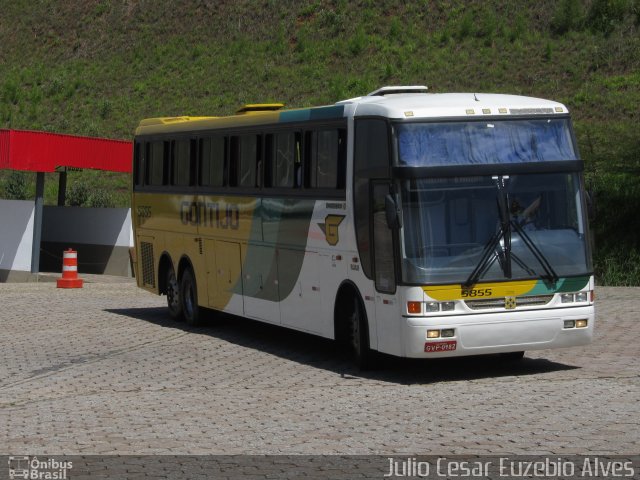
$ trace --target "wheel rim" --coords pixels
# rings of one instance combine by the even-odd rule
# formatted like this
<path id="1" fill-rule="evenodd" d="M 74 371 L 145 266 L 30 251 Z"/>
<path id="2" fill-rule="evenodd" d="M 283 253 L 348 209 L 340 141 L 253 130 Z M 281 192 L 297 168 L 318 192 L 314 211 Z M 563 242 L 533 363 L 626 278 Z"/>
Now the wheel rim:
<path id="1" fill-rule="evenodd" d="M 180 305 L 179 292 L 179 288 L 175 274 L 172 270 L 168 275 L 167 289 L 167 293 L 169 308 L 174 311 L 179 310 Z"/>
<path id="2" fill-rule="evenodd" d="M 194 301 L 193 290 L 192 282 L 188 282 L 185 289 L 184 294 L 184 307 L 186 316 L 190 318 L 193 316 Z"/>

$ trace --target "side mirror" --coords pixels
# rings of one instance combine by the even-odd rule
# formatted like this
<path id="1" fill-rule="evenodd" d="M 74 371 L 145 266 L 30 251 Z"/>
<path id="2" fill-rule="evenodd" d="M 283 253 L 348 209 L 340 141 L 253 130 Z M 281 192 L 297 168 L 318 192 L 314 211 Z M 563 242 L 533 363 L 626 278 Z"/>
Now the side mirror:
<path id="1" fill-rule="evenodd" d="M 399 207 L 396 201 L 392 195 L 389 194 L 385 196 L 385 209 L 387 226 L 391 229 L 398 229 L 402 227 L 402 221 L 401 212 Z"/>

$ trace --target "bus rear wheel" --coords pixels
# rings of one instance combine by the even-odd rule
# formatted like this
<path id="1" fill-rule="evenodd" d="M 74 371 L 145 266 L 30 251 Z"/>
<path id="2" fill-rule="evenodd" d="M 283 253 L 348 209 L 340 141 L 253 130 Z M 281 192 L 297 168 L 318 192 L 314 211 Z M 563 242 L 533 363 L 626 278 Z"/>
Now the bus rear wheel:
<path id="1" fill-rule="evenodd" d="M 199 306 L 198 307 L 197 286 L 195 276 L 190 268 L 187 268 L 182 275 L 180 283 L 180 298 L 184 320 L 191 326 L 200 326 L 202 322 L 202 318 Z"/>
<path id="2" fill-rule="evenodd" d="M 184 319 L 183 315 L 183 311 L 179 285 L 173 267 L 170 267 L 167 272 L 166 283 L 166 287 L 167 303 L 170 317 L 177 321 L 181 321 Z"/>

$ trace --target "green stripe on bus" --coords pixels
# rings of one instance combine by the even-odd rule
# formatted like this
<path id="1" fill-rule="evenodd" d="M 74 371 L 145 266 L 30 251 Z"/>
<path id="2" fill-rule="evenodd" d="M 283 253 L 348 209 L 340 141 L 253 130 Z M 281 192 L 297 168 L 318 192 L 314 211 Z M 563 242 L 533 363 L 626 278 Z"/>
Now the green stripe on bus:
<path id="1" fill-rule="evenodd" d="M 242 268 L 243 273 L 234 286 L 234 293 L 256 298 L 274 301 L 286 298 L 292 291 L 299 277 L 302 267 L 315 200 L 299 199 L 261 199 L 254 210 L 251 232 L 246 247 L 247 251 Z"/>
<path id="2" fill-rule="evenodd" d="M 298 122 L 312 120 L 337 119 L 343 117 L 344 111 L 344 105 L 340 105 L 336 106 L 332 106 L 286 111 L 279 112 L 279 122 Z"/>

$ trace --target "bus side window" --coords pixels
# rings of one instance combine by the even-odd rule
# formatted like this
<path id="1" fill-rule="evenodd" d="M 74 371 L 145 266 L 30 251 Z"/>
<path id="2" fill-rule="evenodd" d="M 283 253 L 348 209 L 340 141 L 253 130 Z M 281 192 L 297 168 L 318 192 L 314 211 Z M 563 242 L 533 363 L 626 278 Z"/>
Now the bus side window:
<path id="1" fill-rule="evenodd" d="M 318 188 L 337 188 L 338 168 L 339 136 L 337 130 L 333 129 L 331 130 L 322 130 L 317 132 L 316 155 L 316 164 L 312 175 L 315 175 L 315 180 L 312 185 Z"/>
<path id="2" fill-rule="evenodd" d="M 305 151 L 306 155 L 305 170 L 305 186 L 310 188 L 333 189 L 340 189 L 345 187 L 346 158 L 346 133 L 344 129 L 324 129 L 306 133 L 305 140 Z"/>
<path id="3" fill-rule="evenodd" d="M 338 149 L 337 170 L 336 187 L 339 189 L 344 189 L 346 184 L 346 165 L 347 143 L 347 138 L 346 129 L 338 129 Z"/>
<path id="4" fill-rule="evenodd" d="M 149 185 L 149 174 L 151 158 L 151 142 L 145 142 L 144 147 L 144 161 L 142 165 L 141 176 L 141 185 Z"/>
<path id="5" fill-rule="evenodd" d="M 240 144 L 238 136 L 230 136 L 230 156 L 229 161 L 228 182 L 229 186 L 234 187 L 238 186 L 239 163 L 240 161 Z"/>
<path id="6" fill-rule="evenodd" d="M 264 176 L 263 185 L 268 188 L 273 187 L 274 181 L 273 182 L 274 156 L 274 134 L 265 134 L 263 138 L 264 138 L 264 159 L 263 157 L 264 165 Z"/>
<path id="7" fill-rule="evenodd" d="M 275 161 L 273 167 L 273 177 L 275 181 L 275 186 L 280 187 L 286 187 L 290 188 L 294 186 L 295 150 L 295 140 L 296 134 L 292 132 L 275 134 Z"/>
<path id="8" fill-rule="evenodd" d="M 133 172 L 133 183 L 136 187 L 142 185 L 143 175 L 142 177 L 143 167 L 143 160 L 144 144 L 140 142 L 135 142 L 134 149 Z"/>
<path id="9" fill-rule="evenodd" d="M 199 184 L 203 186 L 213 186 L 218 187 L 224 184 L 226 141 L 225 137 L 218 136 L 202 138 L 199 141 L 199 169 L 200 175 Z"/>
<path id="10" fill-rule="evenodd" d="M 295 136 L 294 145 L 294 166 L 293 170 L 294 178 L 294 188 L 301 188 L 302 186 L 302 133 L 296 131 Z"/>
<path id="11" fill-rule="evenodd" d="M 170 142 L 154 141 L 150 143 L 148 162 L 147 160 L 146 183 L 147 185 L 156 186 L 161 186 L 165 184 L 166 168 L 165 168 L 167 148 L 165 148 L 165 143 L 167 144 Z"/>
<path id="12" fill-rule="evenodd" d="M 171 157 L 172 165 L 172 179 L 171 184 L 177 186 L 187 186 L 191 185 L 192 159 L 190 145 L 191 141 L 188 139 L 180 139 L 172 142 L 172 153 Z"/>
<path id="13" fill-rule="evenodd" d="M 257 187 L 257 171 L 258 149 L 258 135 L 244 135 L 240 137 L 240 148 L 239 157 L 240 161 L 239 170 L 239 186 L 246 187 Z"/>
<path id="14" fill-rule="evenodd" d="M 304 152 L 302 170 L 302 183 L 305 188 L 311 188 L 314 186 L 315 176 L 313 173 L 316 164 L 315 155 L 317 148 L 317 137 L 315 133 L 316 132 L 308 131 L 304 133 Z"/>
<path id="15" fill-rule="evenodd" d="M 256 135 L 256 148 L 255 171 L 255 181 L 253 186 L 260 188 L 263 186 L 264 155 L 263 140 L 263 135 Z"/>

